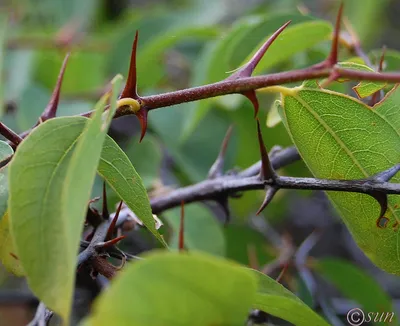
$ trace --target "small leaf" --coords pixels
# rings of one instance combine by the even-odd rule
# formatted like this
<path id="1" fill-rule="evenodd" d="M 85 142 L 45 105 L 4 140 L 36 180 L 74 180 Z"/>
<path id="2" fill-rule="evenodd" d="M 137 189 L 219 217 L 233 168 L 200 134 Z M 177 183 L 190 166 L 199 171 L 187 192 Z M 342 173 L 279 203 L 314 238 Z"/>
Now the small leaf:
<path id="1" fill-rule="evenodd" d="M 285 288 L 279 283 L 266 275 L 254 270 L 251 271 L 257 276 L 259 280 L 257 294 L 253 306 L 253 308 L 259 309 L 267 313 L 285 320 L 297 326 L 307 326 L 311 325 L 320 326 L 330 326 L 327 322 L 291 292 Z"/>
<path id="2" fill-rule="evenodd" d="M 359 98 L 364 98 L 369 96 L 382 89 L 386 86 L 386 83 L 382 82 L 361 81 L 357 86 L 353 87 L 354 90 L 357 94 Z M 342 68 L 361 71 L 373 72 L 375 71 L 371 68 L 365 65 L 352 62 L 340 62 L 342 63 L 338 63 L 338 66 Z M 343 78 L 342 81 L 344 81 Z"/>
<path id="3" fill-rule="evenodd" d="M 13 242 L 10 232 L 9 225 L 9 220 L 8 213 L 5 213 L 0 221 L 0 259 L 4 267 L 9 271 L 17 276 L 23 276 L 24 274 L 21 264 L 16 254 L 15 248 Z"/>
<path id="4" fill-rule="evenodd" d="M 342 94 L 319 89 L 310 89 L 296 88 L 283 90 L 282 102 L 284 105 L 283 120 L 301 156 L 314 176 L 318 178 L 339 179 L 351 180 L 368 178 L 392 167 L 399 163 L 400 153 L 400 127 L 398 89 L 394 90 L 384 101 L 377 105 L 374 109 L 355 99 Z M 384 216 L 388 220 L 384 227 L 378 227 L 377 223 L 379 216 L 379 204 L 371 197 L 366 194 L 338 192 L 327 192 L 358 245 L 371 260 L 380 268 L 391 273 L 400 274 L 399 248 L 398 244 L 400 212 L 400 196 L 388 195 L 388 208 Z M 400 176 L 395 176 L 391 181 L 400 182 Z"/>
<path id="5" fill-rule="evenodd" d="M 157 252 L 146 256 L 145 259 L 129 265 L 115 278 L 110 288 L 95 303 L 93 313 L 89 324 L 98 326 L 107 325 L 123 325 L 127 324 L 136 325 L 172 326 L 187 325 L 197 326 L 210 325 L 244 325 L 247 314 L 254 299 L 258 280 L 252 272 L 234 263 L 211 256 L 199 253 Z M 127 289 L 136 289 L 128 292 Z"/>
<path id="6" fill-rule="evenodd" d="M 323 259 L 319 259 L 315 264 L 315 270 L 326 279 L 335 285 L 338 290 L 349 299 L 354 300 L 362 307 L 364 311 L 371 312 L 389 312 L 394 311 L 391 298 L 390 297 L 375 280 L 372 276 L 367 274 L 365 271 L 351 263 L 344 260 L 329 258 L 325 258 Z M 393 319 L 392 323 L 396 325 L 396 320 Z"/>
<path id="7" fill-rule="evenodd" d="M 166 246 L 165 242 L 156 228 L 155 223 L 146 190 L 140 177 L 126 155 L 122 150 L 115 142 L 115 141 L 108 137 L 105 141 L 98 168 L 98 173 L 108 182 L 111 187 L 125 203 L 137 216 L 143 223 L 156 237 L 162 244 Z"/>
<path id="8" fill-rule="evenodd" d="M 185 220 L 184 231 L 185 247 L 189 250 L 197 250 L 206 252 L 212 254 L 221 256 L 225 256 L 225 240 L 222 228 L 208 209 L 202 205 L 198 204 L 190 204 L 185 207 Z M 163 215 L 172 228 L 173 232 L 172 237 L 169 241 L 171 248 L 177 248 L 178 244 L 178 236 L 180 220 L 180 208 L 176 208 L 171 210 L 167 210 Z"/>

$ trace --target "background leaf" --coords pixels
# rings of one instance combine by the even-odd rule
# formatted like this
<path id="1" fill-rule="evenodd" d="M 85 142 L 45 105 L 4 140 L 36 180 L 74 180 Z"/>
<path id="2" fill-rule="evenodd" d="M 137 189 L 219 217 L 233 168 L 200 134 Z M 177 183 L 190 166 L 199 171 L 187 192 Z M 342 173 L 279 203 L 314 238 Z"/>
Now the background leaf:
<path id="1" fill-rule="evenodd" d="M 257 276 L 259 281 L 257 293 L 253 308 L 259 309 L 272 315 L 288 321 L 297 326 L 306 326 L 310 325 L 321 326 L 328 326 L 329 324 L 321 317 L 292 293 L 276 281 L 257 271 L 253 270 L 253 274 Z"/>
<path id="2" fill-rule="evenodd" d="M 114 324 L 122 325 L 128 322 L 137 326 L 144 325 L 164 326 L 191 325 L 195 326 L 212 325 L 243 325 L 247 314 L 255 295 L 257 284 L 257 279 L 251 272 L 231 262 L 207 255 L 194 252 L 183 253 L 165 252 L 159 252 L 144 256 L 144 260 L 129 265 L 114 281 L 111 287 L 95 304 L 91 324 L 98 326 Z M 127 287 L 136 291 L 126 291 Z"/>
<path id="3" fill-rule="evenodd" d="M 315 264 L 315 268 L 318 273 L 334 285 L 346 297 L 354 300 L 367 312 L 390 312 L 394 311 L 391 299 L 378 283 L 362 269 L 347 261 L 333 258 L 324 258 L 318 260 Z M 395 324 L 398 321 L 394 317 L 391 323 Z"/>
<path id="4" fill-rule="evenodd" d="M 209 210 L 204 205 L 192 203 L 194 204 L 185 205 L 184 232 L 184 241 L 185 247 L 189 250 L 197 250 L 220 256 L 225 256 L 225 241 L 223 232 L 220 224 Z M 166 211 L 163 215 L 172 228 L 172 237 L 170 240 L 170 247 L 174 248 L 178 248 L 178 238 L 180 226 L 180 207 Z"/>

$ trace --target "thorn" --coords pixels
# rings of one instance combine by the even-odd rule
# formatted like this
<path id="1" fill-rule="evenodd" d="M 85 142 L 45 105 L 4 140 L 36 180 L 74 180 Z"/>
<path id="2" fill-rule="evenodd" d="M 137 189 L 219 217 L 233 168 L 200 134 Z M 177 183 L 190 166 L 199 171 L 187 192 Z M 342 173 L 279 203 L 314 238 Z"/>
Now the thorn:
<path id="1" fill-rule="evenodd" d="M 384 94 L 382 90 L 379 90 L 372 95 L 369 105 L 372 107 L 376 104 L 383 98 Z M 386 46 L 383 46 L 381 55 L 380 60 L 378 65 L 377 70 L 378 73 L 382 72 L 383 68 L 384 59 L 386 51 Z"/>
<path id="2" fill-rule="evenodd" d="M 260 61 L 268 49 L 276 39 L 291 22 L 290 20 L 283 25 L 269 38 L 246 64 L 229 77 L 228 76 L 227 80 L 233 80 L 248 77 L 250 77 L 253 72 Z"/>
<path id="3" fill-rule="evenodd" d="M 231 219 L 230 210 L 229 211 L 228 201 L 228 197 L 226 196 L 222 196 L 224 197 L 221 197 L 216 200 L 217 204 L 221 207 L 224 213 L 225 217 L 224 226 L 227 226 Z"/>
<path id="4" fill-rule="evenodd" d="M 101 248 L 108 248 L 116 244 L 125 238 L 127 237 L 125 235 L 121 235 L 121 236 L 115 238 L 111 240 L 105 242 L 101 244 Z"/>
<path id="5" fill-rule="evenodd" d="M 263 57 L 266 52 L 271 45 L 276 39 L 291 22 L 289 21 L 283 25 L 276 31 L 271 36 L 260 48 L 249 61 L 248 63 L 247 63 L 233 74 L 225 80 L 235 80 L 243 78 L 250 77 L 258 64 Z M 254 90 L 243 92 L 241 94 L 248 98 L 254 106 L 254 117 L 256 117 L 258 113 L 259 107 L 259 103 Z"/>
<path id="6" fill-rule="evenodd" d="M 224 160 L 229 141 L 232 133 L 233 128 L 232 124 L 228 129 L 226 133 L 220 148 L 220 150 L 216 160 L 210 169 L 208 175 L 208 179 L 213 179 L 222 175 L 223 173 Z"/>
<path id="7" fill-rule="evenodd" d="M 55 117 L 56 115 L 57 110 L 59 101 L 60 93 L 61 88 L 65 72 L 69 57 L 70 57 L 70 52 L 68 52 L 65 57 L 59 73 L 55 88 L 51 96 L 49 103 L 40 117 L 38 124 Z"/>
<path id="8" fill-rule="evenodd" d="M 338 79 L 340 76 L 340 75 L 337 71 L 333 70 L 327 79 L 320 84 L 320 88 L 325 88 L 334 81 Z"/>
<path id="9" fill-rule="evenodd" d="M 400 164 L 396 164 L 396 165 L 392 167 L 369 178 L 368 179 L 373 181 L 380 182 L 387 182 L 391 180 L 400 170 Z"/>
<path id="10" fill-rule="evenodd" d="M 259 215 L 266 207 L 271 201 L 279 189 L 275 187 L 268 187 L 266 193 L 264 200 L 260 207 L 256 213 L 256 215 Z"/>
<path id="11" fill-rule="evenodd" d="M 327 68 L 331 68 L 335 66 L 337 64 L 338 60 L 338 48 L 339 44 L 340 26 L 342 18 L 343 8 L 343 3 L 342 1 L 336 18 L 336 22 L 332 40 L 331 50 L 328 57 L 323 61 L 319 63 L 312 66 L 312 68 L 316 69 Z"/>
<path id="12" fill-rule="evenodd" d="M 146 108 L 142 108 L 135 114 L 139 120 L 141 127 L 141 134 L 140 138 L 139 143 L 141 142 L 145 135 L 147 130 L 147 125 L 148 111 Z"/>
<path id="13" fill-rule="evenodd" d="M 23 139 L 16 133 L 1 122 L 0 123 L 0 134 L 10 141 L 11 142 L 16 146 L 17 146 L 21 143 Z"/>
<path id="14" fill-rule="evenodd" d="M 181 210 L 180 221 L 179 236 L 179 240 L 178 247 L 179 251 L 183 251 L 184 249 L 184 201 L 181 201 Z"/>
<path id="15" fill-rule="evenodd" d="M 107 183 L 103 182 L 103 198 L 102 211 L 102 215 L 103 219 L 108 220 L 109 218 L 109 214 L 107 202 L 106 188 L 106 184 Z"/>
<path id="16" fill-rule="evenodd" d="M 137 68 L 136 61 L 137 53 L 138 35 L 138 31 L 136 31 L 134 42 L 133 41 L 131 56 L 129 70 L 127 80 L 125 87 L 122 92 L 120 97 L 123 98 L 130 97 L 128 98 L 138 99 L 139 97 L 137 93 Z"/>
<path id="17" fill-rule="evenodd" d="M 388 207 L 388 199 L 386 194 L 381 192 L 376 191 L 374 192 L 367 193 L 371 196 L 380 204 L 381 210 L 378 219 L 381 219 L 384 215 Z"/>
<path id="18" fill-rule="evenodd" d="M 122 207 L 123 201 L 121 200 L 119 205 L 117 209 L 114 217 L 109 227 L 107 232 L 106 239 L 111 239 L 112 235 L 114 231 L 115 227 L 117 221 Z"/>
<path id="19" fill-rule="evenodd" d="M 382 49 L 382 51 L 379 63 L 377 70 L 377 72 L 382 72 L 383 68 L 383 65 L 386 52 L 386 46 L 383 46 Z"/>
<path id="20" fill-rule="evenodd" d="M 261 167 L 261 177 L 266 180 L 275 180 L 276 176 L 272 166 L 270 162 L 266 148 L 263 140 L 260 125 L 258 117 L 257 120 L 257 132 L 260 150 L 262 164 Z"/>
<path id="21" fill-rule="evenodd" d="M 331 51 L 326 61 L 328 65 L 328 67 L 333 67 L 338 61 L 338 46 L 339 42 L 340 26 L 342 18 L 343 10 L 343 6 L 344 8 L 343 2 L 341 2 L 338 13 L 336 19 L 336 21 L 334 33 L 332 41 Z"/>
<path id="22" fill-rule="evenodd" d="M 284 263 L 282 271 L 280 273 L 276 279 L 276 282 L 280 283 L 284 275 L 287 270 L 289 265 L 287 261 L 286 263 Z"/>
<path id="23" fill-rule="evenodd" d="M 259 261 L 257 255 L 256 248 L 253 244 L 249 243 L 248 245 L 247 243 L 247 254 L 250 268 L 260 271 L 260 266 Z"/>

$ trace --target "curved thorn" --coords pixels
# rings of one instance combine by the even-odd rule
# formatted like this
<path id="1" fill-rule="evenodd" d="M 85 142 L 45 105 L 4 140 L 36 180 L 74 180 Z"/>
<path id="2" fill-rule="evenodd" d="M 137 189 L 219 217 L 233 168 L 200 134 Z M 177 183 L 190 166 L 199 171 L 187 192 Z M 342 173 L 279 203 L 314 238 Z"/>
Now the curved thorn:
<path id="1" fill-rule="evenodd" d="M 387 195 L 381 192 L 375 191 L 377 192 L 373 192 L 367 193 L 372 197 L 379 203 L 381 208 L 378 220 L 382 218 L 384 215 L 388 207 L 388 200 Z"/>
<path id="2" fill-rule="evenodd" d="M 135 114 L 139 120 L 141 127 L 141 134 L 140 138 L 139 143 L 141 142 L 145 135 L 147 130 L 147 125 L 148 111 L 146 108 L 142 108 L 138 111 Z"/>
<path id="3" fill-rule="evenodd" d="M 181 209 L 180 220 L 179 235 L 179 239 L 178 248 L 180 251 L 184 250 L 184 201 L 181 201 Z"/>
<path id="4" fill-rule="evenodd" d="M 259 144 L 261 159 L 262 163 L 261 168 L 261 177 L 264 179 L 270 179 L 274 180 L 276 178 L 275 173 L 269 159 L 267 151 L 263 140 L 260 125 L 258 117 L 257 120 L 257 132 Z"/>
<path id="5" fill-rule="evenodd" d="M 47 120 L 55 117 L 56 115 L 57 110 L 59 101 L 60 93 L 61 88 L 65 72 L 69 57 L 70 57 L 70 52 L 68 52 L 65 57 L 59 73 L 55 88 L 52 94 L 48 104 L 45 109 L 40 118 L 40 121 L 43 122 Z"/>
<path id="6" fill-rule="evenodd" d="M 263 202 L 260 207 L 256 213 L 256 215 L 259 215 L 266 207 L 271 201 L 279 189 L 275 187 L 269 187 L 266 192 L 266 194 Z"/>
<path id="7" fill-rule="evenodd" d="M 212 166 L 211 167 L 208 174 L 208 179 L 213 179 L 217 177 L 222 175 L 225 155 L 232 132 L 233 128 L 232 124 L 228 129 L 226 133 L 220 148 L 220 150 L 216 160 Z"/>
<path id="8" fill-rule="evenodd" d="M 134 42 L 133 41 L 131 56 L 129 70 L 126 84 L 121 94 L 121 98 L 128 97 L 136 99 L 139 97 L 137 93 L 137 68 L 136 61 L 137 53 L 138 35 L 138 31 L 136 31 Z"/>
<path id="9" fill-rule="evenodd" d="M 106 185 L 105 181 L 104 183 L 103 181 L 103 196 L 102 211 L 102 215 L 103 219 L 108 220 L 109 218 L 109 214 L 107 202 Z"/>
<path id="10" fill-rule="evenodd" d="M 111 239 L 113 233 L 115 228 L 115 226 L 119 217 L 120 212 L 122 207 L 123 201 L 121 200 L 119 205 L 117 209 L 113 219 L 109 227 L 107 232 L 106 239 Z"/>

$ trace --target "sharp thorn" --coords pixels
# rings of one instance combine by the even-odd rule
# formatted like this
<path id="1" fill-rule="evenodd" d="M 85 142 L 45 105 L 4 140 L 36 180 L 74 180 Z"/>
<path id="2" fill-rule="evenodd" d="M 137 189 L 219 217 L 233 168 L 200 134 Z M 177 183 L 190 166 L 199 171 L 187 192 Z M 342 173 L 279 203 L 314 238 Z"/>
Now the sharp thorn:
<path id="1" fill-rule="evenodd" d="M 343 8 L 344 6 L 342 1 L 336 18 L 336 22 L 333 36 L 331 50 L 329 55 L 327 59 L 327 62 L 330 67 L 334 66 L 338 61 L 338 53 L 339 39 L 341 20 L 342 20 Z"/>
<path id="2" fill-rule="evenodd" d="M 220 150 L 216 160 L 212 166 L 211 167 L 208 174 L 208 179 L 213 179 L 222 175 L 223 173 L 224 160 L 226 153 L 226 152 L 231 135 L 232 134 L 233 126 L 231 125 L 228 129 L 226 133 L 220 148 Z"/>
<path id="3" fill-rule="evenodd" d="M 379 182 L 387 182 L 391 180 L 400 170 L 400 163 L 384 171 L 374 175 L 367 179 Z"/>
<path id="4" fill-rule="evenodd" d="M 109 218 L 109 214 L 107 200 L 106 188 L 106 184 L 107 183 L 103 182 L 103 198 L 102 211 L 102 215 L 103 219 L 108 220 Z"/>
<path id="5" fill-rule="evenodd" d="M 269 38 L 246 64 L 229 77 L 228 76 L 227 80 L 238 79 L 246 77 L 250 77 L 253 72 L 260 61 L 268 49 L 276 39 L 291 22 L 292 21 L 288 21 L 272 34 L 270 38 Z"/>
<path id="6" fill-rule="evenodd" d="M 3 136 L 15 145 L 15 147 L 19 145 L 22 142 L 23 138 L 22 138 L 16 133 L 5 125 L 4 123 L 0 122 L 0 134 Z"/>
<path id="7" fill-rule="evenodd" d="M 275 195 L 279 189 L 280 188 L 272 187 L 268 187 L 266 193 L 264 200 L 260 207 L 256 213 L 256 215 L 259 215 L 268 205 L 272 200 Z"/>
<path id="8" fill-rule="evenodd" d="M 121 98 L 124 98 L 129 97 L 134 99 L 138 99 L 139 97 L 137 93 L 137 68 L 136 61 L 137 53 L 138 35 L 138 31 L 136 31 L 134 42 L 133 41 L 131 56 L 129 70 L 126 84 L 121 94 Z"/>
<path id="9" fill-rule="evenodd" d="M 382 72 L 383 68 L 384 59 L 385 59 L 386 50 L 386 46 L 383 46 L 382 49 L 382 51 L 379 63 L 377 70 L 377 72 Z"/>
<path id="10" fill-rule="evenodd" d="M 40 119 L 39 123 L 50 119 L 55 117 L 56 115 L 59 102 L 60 92 L 65 72 L 69 57 L 70 57 L 70 53 L 67 53 L 65 57 L 59 73 L 55 88 L 52 94 L 49 102 L 47 106 L 41 116 Z"/>
<path id="11" fill-rule="evenodd" d="M 113 233 L 115 228 L 115 226 L 119 217 L 120 212 L 122 207 L 123 201 L 120 201 L 120 203 L 117 209 L 114 217 L 109 227 L 107 232 L 106 239 L 111 239 Z"/>
<path id="12" fill-rule="evenodd" d="M 142 108 L 135 114 L 139 120 L 141 127 L 141 134 L 140 138 L 139 143 L 141 142 L 145 135 L 147 130 L 147 125 L 148 111 L 146 108 Z"/>
<path id="13" fill-rule="evenodd" d="M 180 221 L 179 234 L 179 238 L 178 247 L 179 251 L 183 251 L 184 249 L 184 201 L 181 201 L 181 208 Z"/>
<path id="14" fill-rule="evenodd" d="M 386 194 L 381 192 L 376 191 L 374 192 L 367 193 L 371 196 L 379 203 L 381 208 L 379 216 L 378 221 L 383 217 L 388 207 L 388 199 Z"/>
<path id="15" fill-rule="evenodd" d="M 262 163 L 261 168 L 261 177 L 266 180 L 272 179 L 273 181 L 276 177 L 276 176 L 270 161 L 268 155 L 262 136 L 259 120 L 257 118 L 257 132 L 259 144 L 261 159 Z"/>
<path id="16" fill-rule="evenodd" d="M 120 236 L 105 242 L 101 244 L 101 247 L 104 248 L 108 248 L 116 244 L 125 238 L 127 237 L 124 235 L 122 235 Z"/>
<path id="17" fill-rule="evenodd" d="M 287 261 L 286 263 L 283 264 L 283 268 L 282 270 L 276 279 L 276 282 L 280 283 L 284 275 L 287 270 L 289 265 Z"/>

